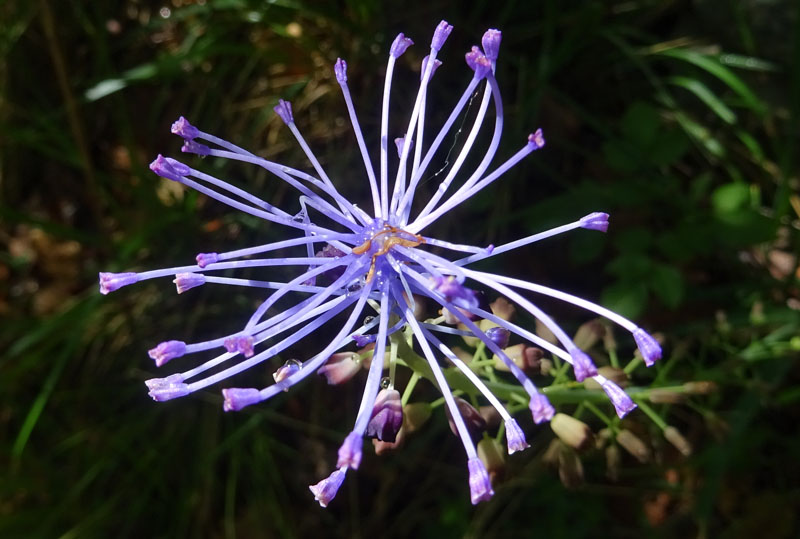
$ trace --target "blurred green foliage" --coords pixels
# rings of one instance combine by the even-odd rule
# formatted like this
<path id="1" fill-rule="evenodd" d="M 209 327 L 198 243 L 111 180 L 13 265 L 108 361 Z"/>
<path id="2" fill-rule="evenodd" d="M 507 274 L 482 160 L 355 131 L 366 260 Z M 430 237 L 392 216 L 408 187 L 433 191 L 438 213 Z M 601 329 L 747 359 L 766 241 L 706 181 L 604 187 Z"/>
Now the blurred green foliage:
<path id="1" fill-rule="evenodd" d="M 800 439 L 793 428 L 800 418 L 800 291 L 798 284 L 800 205 L 797 154 L 800 131 L 800 19 L 795 2 L 684 0 L 473 2 L 455 9 L 444 1 L 389 3 L 368 0 L 330 2 L 241 0 L 66 2 L 9 0 L 0 5 L 0 387 L 0 458 L 0 537 L 214 537 L 397 536 L 708 537 L 797 536 L 800 501 Z M 469 505 L 463 456 L 438 415 L 396 455 L 368 456 L 328 510 L 318 508 L 305 487 L 324 476 L 358 403 L 358 384 L 332 389 L 315 380 L 271 403 L 237 414 L 222 414 L 218 391 L 158 406 L 148 399 L 141 381 L 155 374 L 145 350 L 165 338 L 191 338 L 233 329 L 252 306 L 253 298 L 203 289 L 179 300 L 165 283 L 147 283 L 104 299 L 97 294 L 96 272 L 151 268 L 191 260 L 195 253 L 270 241 L 281 233 L 194 195 L 174 190 L 145 167 L 156 154 L 178 151 L 168 125 L 182 113 L 204 129 L 289 165 L 305 163 L 270 109 L 278 98 L 293 98 L 296 118 L 338 183 L 356 199 L 367 199 L 357 153 L 331 67 L 338 55 L 348 60 L 350 83 L 368 140 L 374 140 L 386 51 L 396 32 L 403 31 L 418 43 L 401 60 L 396 95 L 413 93 L 416 67 L 435 24 L 444 17 L 455 26 L 432 90 L 429 126 L 442 122 L 467 78 L 460 56 L 489 27 L 501 28 L 504 38 L 497 74 L 505 101 L 507 127 L 499 155 L 510 155 L 533 127 L 543 126 L 549 144 L 440 230 L 444 237 L 494 244 L 598 210 L 613 214 L 607 237 L 580 231 L 494 261 L 495 268 L 595 299 L 661 332 L 667 356 L 647 383 L 710 381 L 718 391 L 652 407 L 656 417 L 678 427 L 696 449 L 687 459 L 665 445 L 639 411 L 629 424 L 658 456 L 644 465 L 625 454 L 616 481 L 607 479 L 602 451 L 582 455 L 585 483 L 568 491 L 541 458 L 553 435 L 526 424 L 533 449 L 511 458 L 495 499 L 474 509 Z M 228 166 L 222 174 L 277 204 L 292 207 L 289 192 L 257 172 Z M 586 321 L 583 314 L 553 303 L 552 312 L 561 320 Z M 395 115 L 407 114 L 411 99 L 395 99 Z M 245 374 L 252 386 L 269 377 L 262 371 Z"/>

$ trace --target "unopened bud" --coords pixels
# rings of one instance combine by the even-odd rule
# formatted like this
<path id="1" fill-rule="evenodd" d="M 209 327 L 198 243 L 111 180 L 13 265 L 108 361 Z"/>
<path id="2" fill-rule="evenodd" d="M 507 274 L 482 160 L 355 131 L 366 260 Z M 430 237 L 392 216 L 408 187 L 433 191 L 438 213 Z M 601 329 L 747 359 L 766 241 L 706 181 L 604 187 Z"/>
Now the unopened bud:
<path id="1" fill-rule="evenodd" d="M 621 453 L 618 446 L 612 444 L 605 448 L 606 474 L 609 480 L 616 482 L 619 477 L 619 472 L 621 465 Z"/>
<path id="2" fill-rule="evenodd" d="M 559 477 L 563 485 L 568 488 L 576 488 L 582 485 L 584 480 L 584 470 L 579 455 L 569 447 L 563 446 L 558 456 L 558 469 Z"/>
<path id="3" fill-rule="evenodd" d="M 498 297 L 495 301 L 490 304 L 490 309 L 494 315 L 506 321 L 510 321 L 513 317 L 515 313 L 515 306 L 503 297 Z"/>
<path id="4" fill-rule="evenodd" d="M 486 422 L 477 410 L 469 403 L 466 400 L 456 397 L 454 399 L 460 413 L 473 440 L 479 439 L 487 427 Z M 448 406 L 447 411 L 448 421 L 452 432 L 458 437 L 458 432 Z"/>
<path id="5" fill-rule="evenodd" d="M 503 351 L 510 360 L 518 367 L 528 374 L 537 374 L 541 373 L 541 361 L 544 354 L 542 350 L 538 348 L 529 346 L 522 343 L 505 348 Z M 509 368 L 500 356 L 494 355 L 493 357 L 495 369 L 500 371 L 509 372 Z"/>
<path id="6" fill-rule="evenodd" d="M 578 450 L 583 450 L 593 445 L 594 441 L 594 436 L 587 424 L 571 416 L 561 413 L 556 413 L 550 422 L 551 430 L 567 445 Z"/>
<path id="7" fill-rule="evenodd" d="M 715 393 L 718 389 L 717 383 L 710 381 L 695 381 L 686 383 L 683 386 L 684 391 L 689 394 L 696 395 L 705 395 Z"/>
<path id="8" fill-rule="evenodd" d="M 316 371 L 326 378 L 329 385 L 338 385 L 344 383 L 352 378 L 361 368 L 361 362 L 359 354 L 352 352 L 334 353 L 325 364 Z"/>
<path id="9" fill-rule="evenodd" d="M 483 438 L 477 445 L 477 452 L 478 456 L 485 466 L 492 484 L 496 485 L 498 481 L 502 481 L 505 471 L 505 451 L 501 444 L 492 438 Z"/>
<path id="10" fill-rule="evenodd" d="M 649 389 L 647 393 L 650 402 L 660 404 L 678 404 L 684 402 L 686 399 L 686 395 L 669 389 L 659 388 Z"/>
<path id="11" fill-rule="evenodd" d="M 406 431 L 410 434 L 418 430 L 427 422 L 431 415 L 431 408 L 429 403 L 423 402 L 405 404 L 403 408 L 404 421 L 402 430 Z"/>
<path id="12" fill-rule="evenodd" d="M 588 350 L 595 346 L 606 333 L 606 329 L 600 320 L 592 320 L 581 325 L 575 334 L 573 341 L 577 347 L 584 350 Z"/>
<path id="13" fill-rule="evenodd" d="M 644 442 L 632 432 L 626 429 L 621 429 L 617 434 L 616 439 L 620 446 L 621 446 L 639 461 L 645 463 L 649 461 L 651 457 L 651 453 L 650 450 Z"/>
<path id="14" fill-rule="evenodd" d="M 689 441 L 674 427 L 668 425 L 663 432 L 664 436 L 679 452 L 685 456 L 691 455 L 692 451 L 692 447 Z"/>
<path id="15" fill-rule="evenodd" d="M 608 366 L 603 366 L 597 368 L 598 374 L 622 387 L 626 386 L 629 379 L 628 375 L 623 371 L 625 370 L 616 367 Z M 602 389 L 602 386 L 592 378 L 584 379 L 584 387 L 587 389 L 597 390 Z"/>

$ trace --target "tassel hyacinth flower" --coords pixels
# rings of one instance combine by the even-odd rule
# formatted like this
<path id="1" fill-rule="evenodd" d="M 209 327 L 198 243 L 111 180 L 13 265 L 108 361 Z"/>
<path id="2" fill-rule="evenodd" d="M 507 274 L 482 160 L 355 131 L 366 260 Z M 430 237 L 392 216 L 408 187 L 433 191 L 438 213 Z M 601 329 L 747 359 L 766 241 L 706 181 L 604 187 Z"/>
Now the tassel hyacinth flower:
<path id="1" fill-rule="evenodd" d="M 354 426 L 338 452 L 339 459 L 330 477 L 309 488 L 323 507 L 333 499 L 349 468 L 359 468 L 365 435 L 393 441 L 404 419 L 398 391 L 394 390 L 396 358 L 390 360 L 388 386 L 383 379 L 384 357 L 398 358 L 397 339 L 406 339 L 406 351 L 419 350 L 430 379 L 437 384 L 465 450 L 472 503 L 489 499 L 493 493 L 489 477 L 445 375 L 442 363 L 460 371 L 503 420 L 509 454 L 529 447 L 521 428 L 479 375 L 444 343 L 448 333 L 476 338 L 505 365 L 524 390 L 535 423 L 549 421 L 556 412 L 546 396 L 504 351 L 510 337 L 546 350 L 573 366 L 576 380 L 593 379 L 605 391 L 620 417 L 636 407 L 630 397 L 616 384 L 600 375 L 590 357 L 576 346 L 564 330 L 521 292 L 555 298 L 593 312 L 630 331 L 648 367 L 662 355 L 656 340 L 632 322 L 603 307 L 561 291 L 523 280 L 471 269 L 472 264 L 577 228 L 606 232 L 609 216 L 599 211 L 571 222 L 503 245 L 483 247 L 457 244 L 425 235 L 430 226 L 494 182 L 529 154 L 545 146 L 542 130 L 534 131 L 515 154 L 494 165 L 503 127 L 503 108 L 495 70 L 502 33 L 490 29 L 465 56 L 471 76 L 447 120 L 430 142 L 424 138 L 428 89 L 452 26 L 443 21 L 436 27 L 427 57 L 422 61 L 419 87 L 410 117 L 391 146 L 389 116 L 395 62 L 414 42 L 399 33 L 388 55 L 381 112 L 378 167 L 374 166 L 347 85 L 347 63 L 339 58 L 334 67 L 365 169 L 371 195 L 370 212 L 345 197 L 317 159 L 294 122 L 291 103 L 281 100 L 275 109 L 311 162 L 314 175 L 270 161 L 195 127 L 182 117 L 172 125 L 172 132 L 184 139 L 183 152 L 250 164 L 263 169 L 298 192 L 299 212 L 289 213 L 252 194 L 175 159 L 159 155 L 150 166 L 155 173 L 255 217 L 287 228 L 289 239 L 227 252 L 197 254 L 196 264 L 138 273 L 100 273 L 100 292 L 106 294 L 133 283 L 161 277 L 173 277 L 179 294 L 204 285 L 228 285 L 272 290 L 237 333 L 194 343 L 172 340 L 156 345 L 149 353 L 158 368 L 185 354 L 215 351 L 219 355 L 191 369 L 146 382 L 151 397 L 158 402 L 182 397 L 219 383 L 276 356 L 325 325 L 345 319 L 332 340 L 304 361 L 289 360 L 273 374 L 275 383 L 264 388 L 223 388 L 224 411 L 240 410 L 286 391 L 314 372 L 322 371 L 330 383 L 342 383 L 354 375 L 364 352 L 347 352 L 345 348 L 372 346 L 367 378 Z M 465 142 L 434 192 L 424 202 L 417 192 L 423 179 L 431 177 L 431 162 L 476 92 L 483 92 Z M 481 307 L 476 287 L 506 298 L 541 322 L 556 338 L 557 345 Z M 296 277 L 285 282 L 266 281 L 219 276 L 220 270 L 296 266 Z M 494 126 L 488 147 L 474 170 L 464 170 L 481 127 L 488 120 Z M 434 323 L 417 321 L 415 298 L 423 297 L 447 315 Z M 295 247 L 301 256 L 270 259 L 269 252 Z M 292 306 L 274 315 L 269 310 L 282 298 L 296 298 Z M 365 320 L 367 306 L 377 312 Z M 443 325 L 444 318 L 459 328 Z"/>

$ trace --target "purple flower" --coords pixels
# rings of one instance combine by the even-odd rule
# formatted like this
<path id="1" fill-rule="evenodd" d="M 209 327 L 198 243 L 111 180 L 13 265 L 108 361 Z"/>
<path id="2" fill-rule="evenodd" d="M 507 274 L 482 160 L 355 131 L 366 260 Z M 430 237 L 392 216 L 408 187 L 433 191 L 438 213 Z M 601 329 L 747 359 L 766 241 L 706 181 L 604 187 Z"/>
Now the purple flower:
<path id="1" fill-rule="evenodd" d="M 373 408 L 372 415 L 366 429 L 365 436 L 375 438 L 381 441 L 390 442 L 395 442 L 397 434 L 403 422 L 403 413 L 400 393 L 396 390 L 387 388 L 380 391 L 378 394 Z"/>
<path id="2" fill-rule="evenodd" d="M 389 50 L 380 119 L 379 162 L 374 165 L 347 83 L 347 62 L 338 58 L 334 68 L 364 167 L 371 200 L 353 203 L 338 190 L 347 183 L 331 179 L 294 122 L 291 104 L 281 99 L 274 108 L 306 156 L 313 174 L 264 159 L 234 144 L 200 130 L 181 117 L 172 126 L 172 132 L 184 139 L 182 151 L 257 166 L 295 191 L 297 202 L 284 210 L 228 182 L 160 154 L 150 166 L 155 173 L 267 223 L 287 228 L 286 239 L 225 252 L 199 253 L 194 264 L 137 273 L 100 273 L 100 290 L 104 295 L 135 282 L 164 277 L 174 278 L 179 293 L 201 285 L 221 285 L 270 290 L 237 332 L 191 343 L 170 339 L 148 352 L 159 367 L 179 356 L 210 352 L 215 356 L 186 371 L 146 381 L 150 396 L 159 402 L 179 397 L 210 387 L 281 354 L 304 338 L 316 345 L 320 335 L 336 334 L 304 361 L 288 361 L 273 374 L 275 383 L 264 388 L 223 388 L 223 410 L 233 411 L 265 401 L 318 372 L 332 384 L 344 384 L 369 364 L 357 418 L 338 452 L 337 470 L 309 489 L 324 508 L 335 496 L 348 469 L 360 467 L 364 436 L 393 441 L 403 422 L 403 403 L 395 386 L 396 357 L 419 350 L 426 365 L 423 374 L 437 385 L 454 429 L 465 449 L 472 503 L 489 499 L 493 493 L 487 470 L 478 455 L 473 436 L 487 427 L 471 404 L 453 395 L 441 363 L 451 364 L 504 421 L 509 454 L 528 447 L 523 431 L 485 381 L 446 342 L 453 334 L 480 342 L 486 352 L 517 380 L 536 424 L 553 419 L 556 410 L 525 372 L 524 350 L 544 350 L 573 365 L 576 380 L 592 377 L 603 389 L 621 417 L 636 406 L 621 388 L 599 375 L 593 363 L 558 324 L 528 298 L 533 294 L 558 299 L 602 316 L 630 332 L 648 366 L 661 357 L 660 344 L 631 321 L 587 300 L 532 282 L 473 269 L 473 263 L 579 228 L 606 232 L 609 215 L 599 212 L 574 217 L 572 222 L 498 246 L 476 246 L 453 243 L 423 234 L 436 222 L 453 216 L 450 212 L 489 186 L 545 143 L 541 128 L 533 131 L 516 152 L 499 162 L 495 159 L 502 133 L 503 110 L 499 86 L 494 73 L 502 36 L 498 30 L 488 30 L 481 41 L 483 50 L 475 47 L 464 56 L 474 75 L 465 77 L 465 88 L 443 124 L 433 136 L 425 130 L 428 88 L 439 61 L 437 57 L 453 28 L 443 20 L 434 31 L 430 49 L 422 62 L 419 87 L 408 119 L 389 137 L 393 73 L 397 59 L 413 42 L 400 33 Z M 229 276 L 226 271 L 266 267 L 294 268 L 293 277 L 281 282 Z M 512 321 L 515 309 L 537 319 L 556 338 L 556 345 Z M 462 127 L 466 134 L 449 167 L 440 175 L 436 158 Z M 418 321 L 414 313 L 423 302 L 443 316 L 435 321 Z M 488 120 L 494 127 L 487 149 L 477 150 L 478 133 Z M 489 309 L 482 307 L 477 289 L 499 296 Z M 413 341 L 413 347 L 398 348 L 395 333 Z M 519 342 L 520 358 L 507 346 L 512 333 Z M 477 91 L 482 93 L 479 106 L 464 114 Z M 398 140 L 396 153 L 388 150 L 392 139 Z M 385 365 L 388 369 L 389 385 L 383 385 Z"/>

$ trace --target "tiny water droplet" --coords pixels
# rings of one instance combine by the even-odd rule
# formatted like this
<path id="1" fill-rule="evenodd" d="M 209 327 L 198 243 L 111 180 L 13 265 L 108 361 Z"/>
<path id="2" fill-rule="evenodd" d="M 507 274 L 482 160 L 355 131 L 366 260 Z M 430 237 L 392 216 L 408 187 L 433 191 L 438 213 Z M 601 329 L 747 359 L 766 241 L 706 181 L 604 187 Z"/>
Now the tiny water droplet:
<path id="1" fill-rule="evenodd" d="M 381 379 L 380 385 L 382 389 L 387 389 L 392 386 L 391 385 L 391 381 L 389 377 L 385 377 Z"/>
<path id="2" fill-rule="evenodd" d="M 295 366 L 300 367 L 302 366 L 302 362 L 296 359 L 290 359 L 286 361 L 285 366 Z"/>
<path id="3" fill-rule="evenodd" d="M 364 318 L 363 325 L 367 325 L 371 323 L 376 318 L 373 316 L 367 316 Z"/>

